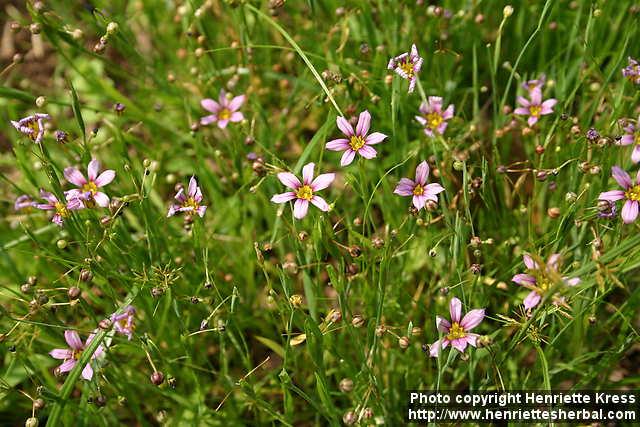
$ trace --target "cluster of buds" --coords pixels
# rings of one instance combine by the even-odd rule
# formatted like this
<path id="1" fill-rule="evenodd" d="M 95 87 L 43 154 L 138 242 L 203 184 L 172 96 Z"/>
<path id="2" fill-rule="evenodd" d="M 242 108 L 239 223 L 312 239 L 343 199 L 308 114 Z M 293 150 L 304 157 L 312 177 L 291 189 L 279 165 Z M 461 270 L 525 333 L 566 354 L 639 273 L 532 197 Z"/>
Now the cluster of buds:
<path id="1" fill-rule="evenodd" d="M 96 54 L 100 54 L 104 53 L 110 37 L 117 33 L 119 26 L 116 22 L 110 22 L 107 26 L 106 31 L 104 35 L 100 37 L 99 41 L 95 44 L 93 50 Z"/>

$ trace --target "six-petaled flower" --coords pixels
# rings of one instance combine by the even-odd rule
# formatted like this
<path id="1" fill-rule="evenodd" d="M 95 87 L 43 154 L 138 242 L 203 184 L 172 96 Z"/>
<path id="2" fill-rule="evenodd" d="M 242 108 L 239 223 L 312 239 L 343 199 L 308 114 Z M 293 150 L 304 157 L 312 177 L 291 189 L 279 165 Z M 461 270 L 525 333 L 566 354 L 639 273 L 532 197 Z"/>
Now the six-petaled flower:
<path id="1" fill-rule="evenodd" d="M 635 58 L 628 57 L 628 64 L 622 71 L 623 76 L 633 83 L 640 85 L 640 64 Z"/>
<path id="2" fill-rule="evenodd" d="M 624 223 L 628 224 L 633 222 L 637 219 L 639 211 L 640 193 L 640 171 L 638 171 L 634 184 L 629 174 L 618 166 L 612 166 L 612 176 L 624 190 L 613 190 L 600 193 L 598 199 L 608 201 L 613 203 L 619 200 L 626 200 L 621 211 L 621 216 Z"/>
<path id="3" fill-rule="evenodd" d="M 275 195 L 270 200 L 275 203 L 284 203 L 294 200 L 294 210 L 293 214 L 296 219 L 301 219 L 305 217 L 308 211 L 309 203 L 324 211 L 328 211 L 330 208 L 328 203 L 322 198 L 316 195 L 315 193 L 326 188 L 332 183 L 335 178 L 335 173 L 320 174 L 314 180 L 314 163 L 309 163 L 303 167 L 302 172 L 303 178 L 302 183 L 294 174 L 287 172 L 279 173 L 277 176 L 281 183 L 293 191 L 283 193 Z"/>
<path id="4" fill-rule="evenodd" d="M 67 180 L 79 188 L 70 190 L 65 193 L 68 200 L 75 199 L 81 199 L 86 207 L 92 207 L 96 204 L 101 207 L 108 207 L 110 198 L 103 192 L 100 189 L 112 182 L 115 177 L 115 171 L 111 170 L 106 170 L 100 173 L 100 162 L 94 159 L 89 162 L 87 169 L 87 176 L 86 178 L 80 170 L 74 167 L 68 167 L 64 169 L 64 175 Z"/>
<path id="5" fill-rule="evenodd" d="M 440 184 L 436 183 L 427 184 L 427 180 L 430 171 L 427 161 L 423 161 L 416 167 L 415 180 L 412 180 L 408 178 L 402 178 L 395 188 L 394 193 L 403 196 L 411 196 L 414 207 L 419 210 L 423 208 L 429 199 L 435 202 L 439 201 L 437 195 L 445 190 Z"/>
<path id="6" fill-rule="evenodd" d="M 37 143 L 41 143 L 44 136 L 44 121 L 50 119 L 49 114 L 38 113 L 26 117 L 17 121 L 11 121 L 11 123 L 17 130 L 26 135 L 32 140 Z"/>
<path id="7" fill-rule="evenodd" d="M 70 216 L 70 211 L 85 208 L 82 202 L 79 198 L 75 197 L 68 198 L 68 200 L 64 202 L 59 200 L 54 194 L 40 189 L 40 197 L 47 202 L 44 203 L 35 204 L 35 208 L 43 210 L 50 210 L 55 211 L 51 221 L 59 226 L 62 226 L 65 219 Z"/>
<path id="8" fill-rule="evenodd" d="M 184 213 L 191 216 L 191 215 L 196 214 L 203 218 L 207 209 L 207 206 L 202 205 L 203 197 L 201 189 L 198 184 L 196 178 L 191 176 L 186 194 L 184 188 L 180 188 L 174 198 L 179 203 L 170 205 L 167 217 L 175 216 L 178 213 Z"/>
<path id="9" fill-rule="evenodd" d="M 469 332 L 481 323 L 485 316 L 485 309 L 474 309 L 470 311 L 462 318 L 462 303 L 457 297 L 451 299 L 449 306 L 451 321 L 447 321 L 444 317 L 436 316 L 436 326 L 438 331 L 445 334 L 442 338 L 431 344 L 429 353 L 431 357 L 438 357 L 439 353 L 449 345 L 461 352 L 465 351 L 467 345 L 477 346 L 478 334 Z"/>
<path id="10" fill-rule="evenodd" d="M 631 158 L 634 163 L 640 162 L 640 116 L 634 125 L 634 123 L 628 123 L 624 128 L 625 133 L 620 140 L 619 144 L 625 146 L 630 145 L 634 146 L 631 154 Z"/>
<path id="11" fill-rule="evenodd" d="M 517 97 L 517 101 L 520 107 L 516 108 L 514 112 L 517 115 L 522 115 L 529 116 L 527 121 L 529 126 L 532 126 L 537 123 L 541 116 L 551 114 L 553 113 L 553 107 L 557 104 L 557 100 L 552 98 L 544 101 L 542 101 L 542 90 L 539 88 L 535 88 L 529 92 L 530 100 L 520 96 Z"/>
<path id="12" fill-rule="evenodd" d="M 422 103 L 419 108 L 421 114 L 414 117 L 424 127 L 424 131 L 427 136 L 434 137 L 436 134 L 443 135 L 448 125 L 447 121 L 453 117 L 455 109 L 453 104 L 449 105 L 443 112 L 442 107 L 442 97 L 430 96 L 426 103 Z"/>
<path id="13" fill-rule="evenodd" d="M 554 286 L 556 282 L 560 281 L 569 286 L 575 286 L 581 282 L 580 278 L 561 277 L 559 271 L 561 258 L 560 254 L 554 253 L 549 258 L 545 265 L 540 265 L 528 254 L 523 255 L 523 260 L 528 272 L 514 275 L 512 281 L 530 290 L 529 294 L 525 298 L 523 302 L 525 309 L 528 310 L 538 305 L 546 293 Z M 561 300 L 556 298 L 556 302 Z"/>
<path id="14" fill-rule="evenodd" d="M 243 120 L 244 116 L 242 112 L 238 111 L 245 101 L 246 97 L 245 95 L 240 95 L 229 99 L 225 91 L 221 89 L 218 102 L 212 99 L 208 98 L 201 100 L 201 107 L 213 114 L 205 116 L 200 119 L 200 124 L 205 125 L 216 123 L 219 128 L 223 129 L 227 126 L 229 122 L 239 122 Z"/>
<path id="15" fill-rule="evenodd" d="M 113 323 L 114 328 L 117 333 L 127 336 L 128 340 L 132 339 L 135 328 L 135 315 L 136 311 L 133 306 L 129 305 L 130 306 L 126 306 L 120 314 L 113 314 L 110 319 Z"/>
<path id="16" fill-rule="evenodd" d="M 83 352 L 90 344 L 95 337 L 95 333 L 92 333 L 84 344 L 75 330 L 66 330 L 64 334 L 65 340 L 70 347 L 66 349 L 54 349 L 48 354 L 56 359 L 63 360 L 63 362 L 57 369 L 62 373 L 71 371 L 77 364 Z M 94 372 L 90 362 L 104 354 L 104 349 L 102 345 L 99 345 L 91 357 L 90 361 L 85 366 L 82 371 L 82 377 L 86 380 L 90 381 L 93 377 Z"/>
<path id="17" fill-rule="evenodd" d="M 410 93 L 414 91 L 417 79 L 417 75 L 420 71 L 423 63 L 423 58 L 419 56 L 417 48 L 415 44 L 413 44 L 410 51 L 390 59 L 388 65 L 388 69 L 392 70 L 403 78 L 409 80 L 409 85 L 408 92 Z"/>
<path id="18" fill-rule="evenodd" d="M 349 122 L 343 117 L 337 117 L 337 124 L 338 127 L 346 137 L 337 139 L 330 141 L 325 145 L 327 149 L 333 151 L 344 151 L 341 161 L 341 166 L 346 166 L 352 163 L 355 157 L 356 153 L 366 159 L 371 159 L 377 156 L 377 151 L 371 146 L 382 142 L 387 136 L 379 132 L 374 132 L 368 135 L 371 119 L 371 114 L 366 110 L 360 113 L 355 130 Z"/>

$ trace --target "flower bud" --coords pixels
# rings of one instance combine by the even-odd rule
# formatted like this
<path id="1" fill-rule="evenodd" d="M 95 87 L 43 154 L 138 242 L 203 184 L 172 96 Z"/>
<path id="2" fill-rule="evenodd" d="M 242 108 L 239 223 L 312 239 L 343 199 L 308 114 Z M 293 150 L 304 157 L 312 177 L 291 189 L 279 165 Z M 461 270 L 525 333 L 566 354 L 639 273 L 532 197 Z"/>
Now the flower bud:
<path id="1" fill-rule="evenodd" d="M 352 379 L 348 378 L 345 378 L 340 381 L 339 385 L 339 389 L 344 393 L 348 393 L 352 391 L 354 386 L 354 383 Z"/>
<path id="2" fill-rule="evenodd" d="M 73 300 L 77 299 L 80 295 L 81 291 L 79 288 L 74 286 L 75 287 L 70 287 L 68 290 L 68 295 L 69 299 Z"/>
<path id="3" fill-rule="evenodd" d="M 118 23 L 114 22 L 109 22 L 107 26 L 106 31 L 108 35 L 113 35 L 118 31 L 119 27 Z"/>

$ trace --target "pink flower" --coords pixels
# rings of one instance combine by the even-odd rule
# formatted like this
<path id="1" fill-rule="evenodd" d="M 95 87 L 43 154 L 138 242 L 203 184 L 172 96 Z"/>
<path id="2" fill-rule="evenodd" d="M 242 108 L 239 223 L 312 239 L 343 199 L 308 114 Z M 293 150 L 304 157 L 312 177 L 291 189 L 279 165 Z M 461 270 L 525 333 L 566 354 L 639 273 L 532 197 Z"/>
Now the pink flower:
<path id="1" fill-rule="evenodd" d="M 135 313 L 136 311 L 134 307 L 129 305 L 130 306 L 125 307 L 122 313 L 118 315 L 114 314 L 111 316 L 111 321 L 113 322 L 114 328 L 116 332 L 127 336 L 130 341 L 135 330 Z"/>
<path id="2" fill-rule="evenodd" d="M 64 334 L 66 341 L 70 348 L 66 349 L 54 349 L 48 354 L 56 359 L 63 360 L 63 362 L 58 368 L 61 373 L 69 372 L 74 368 L 81 356 L 85 348 L 88 347 L 95 336 L 93 332 L 88 338 L 85 344 L 83 344 L 77 332 L 72 330 L 67 330 Z M 91 380 L 93 376 L 93 369 L 89 362 L 85 366 L 82 372 L 82 377 L 86 380 Z M 92 361 L 99 357 L 104 353 L 104 348 L 100 344 L 91 357 Z"/>
<path id="3" fill-rule="evenodd" d="M 434 132 L 441 135 L 444 134 L 447 127 L 447 121 L 453 117 L 455 109 L 454 105 L 451 104 L 442 112 L 442 97 L 430 96 L 427 103 L 421 103 L 419 110 L 422 114 L 422 116 L 415 116 L 415 118 L 424 128 L 425 134 L 431 137 L 434 137 Z"/>
<path id="4" fill-rule="evenodd" d="M 109 203 L 109 197 L 99 189 L 111 183 L 115 177 L 115 171 L 111 170 L 106 170 L 98 175 L 100 168 L 100 162 L 94 159 L 89 162 L 87 170 L 87 179 L 78 168 L 70 167 L 64 168 L 64 176 L 69 182 L 79 187 L 78 189 L 73 189 L 66 192 L 67 200 L 76 199 L 80 199 L 84 201 L 85 207 L 93 207 L 94 203 L 101 207 L 108 207 Z"/>
<path id="5" fill-rule="evenodd" d="M 37 205 L 29 195 L 22 195 L 18 197 L 17 197 L 14 203 L 14 210 L 18 211 L 21 210 L 27 210 Z"/>
<path id="6" fill-rule="evenodd" d="M 179 204 L 174 204 L 170 206 L 167 217 L 173 216 L 180 212 L 185 212 L 191 215 L 196 212 L 201 217 L 203 217 L 208 207 L 201 204 L 203 197 L 201 189 L 198 185 L 196 178 L 192 176 L 190 179 L 187 194 L 184 193 L 184 188 L 180 188 L 175 197 Z"/>
<path id="7" fill-rule="evenodd" d="M 415 44 L 413 44 L 410 52 L 404 53 L 389 60 L 388 69 L 392 70 L 403 78 L 409 80 L 409 85 L 408 92 L 410 93 L 414 91 L 417 79 L 417 75 L 420 71 L 423 63 L 423 58 L 419 56 L 417 48 Z"/>
<path id="8" fill-rule="evenodd" d="M 288 172 L 282 172 L 277 175 L 278 179 L 287 187 L 293 190 L 285 193 L 274 195 L 271 199 L 272 202 L 281 204 L 295 199 L 293 215 L 297 219 L 301 219 L 305 217 L 308 211 L 309 202 L 314 205 L 322 211 L 328 211 L 330 208 L 327 202 L 322 198 L 313 193 L 325 189 L 332 183 L 335 178 L 335 173 L 320 174 L 314 180 L 314 163 L 309 163 L 304 166 L 302 171 L 303 179 L 302 184 L 296 176 Z"/>
<path id="9" fill-rule="evenodd" d="M 621 214 L 624 223 L 628 224 L 633 222 L 637 219 L 639 211 L 640 191 L 640 171 L 638 171 L 635 184 L 632 181 L 628 173 L 623 170 L 618 166 L 612 166 L 612 176 L 624 190 L 613 190 L 601 193 L 598 198 L 600 200 L 605 200 L 613 203 L 619 200 L 625 199 Z"/>
<path id="10" fill-rule="evenodd" d="M 521 96 L 517 96 L 517 102 L 522 106 L 515 109 L 514 113 L 518 115 L 524 115 L 529 116 L 528 121 L 528 125 L 531 126 L 538 122 L 539 118 L 543 115 L 547 115 L 553 113 L 553 107 L 557 104 L 557 100 L 552 98 L 542 102 L 542 91 L 538 86 L 529 92 L 529 94 L 531 99 L 529 100 Z"/>
<path id="11" fill-rule="evenodd" d="M 634 125 L 633 123 L 629 123 L 624 129 L 625 133 L 622 137 L 619 144 L 624 146 L 629 145 L 634 145 L 633 152 L 632 150 L 631 158 L 634 163 L 640 162 L 640 116 Z"/>
<path id="12" fill-rule="evenodd" d="M 377 154 L 376 150 L 370 146 L 382 142 L 387 136 L 379 132 L 374 132 L 367 136 L 370 127 L 371 115 L 367 110 L 360 113 L 357 125 L 355 131 L 350 123 L 342 116 L 337 118 L 337 126 L 347 138 L 341 138 L 330 141 L 325 145 L 327 149 L 333 151 L 344 151 L 341 161 L 341 166 L 346 166 L 352 163 L 356 153 L 367 159 L 375 158 Z"/>
<path id="13" fill-rule="evenodd" d="M 546 77 L 544 73 L 537 79 L 529 80 L 525 82 L 522 83 L 522 87 L 528 92 L 530 93 L 534 90 L 538 89 L 541 90 L 544 86 L 546 81 Z"/>
<path id="14" fill-rule="evenodd" d="M 559 253 L 554 253 L 549 258 L 546 265 L 541 266 L 528 254 L 523 255 L 523 260 L 527 269 L 526 273 L 513 275 L 512 281 L 530 290 L 531 291 L 523 301 L 525 309 L 528 310 L 538 305 L 545 293 L 553 286 L 555 279 L 553 276 L 559 275 L 561 257 Z M 576 286 L 581 282 L 581 278 L 577 278 L 562 277 L 562 281 L 569 286 Z M 563 300 L 556 298 L 557 302 Z"/>
<path id="15" fill-rule="evenodd" d="M 242 112 L 237 111 L 243 104 L 247 96 L 243 95 L 236 96 L 229 100 L 224 90 L 221 90 L 219 96 L 219 103 L 209 98 L 201 100 L 201 106 L 206 110 L 212 113 L 211 115 L 205 116 L 200 119 L 200 123 L 203 125 L 207 125 L 216 122 L 219 128 L 224 129 L 229 122 L 241 122 L 244 118 Z"/>
<path id="16" fill-rule="evenodd" d="M 36 143 L 41 143 L 44 136 L 44 120 L 49 120 L 50 118 L 49 114 L 36 113 L 36 114 L 26 117 L 17 121 L 11 121 L 11 123 L 17 130 L 26 135 Z"/>
<path id="17" fill-rule="evenodd" d="M 443 338 L 437 341 L 430 346 L 430 357 L 438 357 L 440 351 L 446 348 L 449 344 L 460 352 L 464 352 L 468 344 L 476 348 L 478 335 L 469 331 L 476 327 L 483 321 L 485 314 L 485 309 L 475 309 L 470 311 L 462 318 L 462 303 L 457 297 L 451 299 L 449 307 L 450 309 L 451 323 L 440 316 L 436 316 L 436 326 L 439 332 L 446 334 Z"/>
<path id="18" fill-rule="evenodd" d="M 69 216 L 71 210 L 78 210 L 84 207 L 82 201 L 77 198 L 71 198 L 65 203 L 59 201 L 56 196 L 49 192 L 40 189 L 40 197 L 48 203 L 35 204 L 35 208 L 43 210 L 54 210 L 55 213 L 51 221 L 59 226 L 62 226 L 65 218 Z"/>
<path id="19" fill-rule="evenodd" d="M 393 193 L 403 196 L 413 196 L 413 204 L 418 211 L 425 206 L 427 200 L 438 201 L 437 195 L 445 190 L 440 184 L 436 183 L 427 184 L 427 179 L 429 175 L 429 167 L 427 161 L 423 161 L 416 167 L 415 181 L 408 178 L 402 178 L 396 187 Z"/>

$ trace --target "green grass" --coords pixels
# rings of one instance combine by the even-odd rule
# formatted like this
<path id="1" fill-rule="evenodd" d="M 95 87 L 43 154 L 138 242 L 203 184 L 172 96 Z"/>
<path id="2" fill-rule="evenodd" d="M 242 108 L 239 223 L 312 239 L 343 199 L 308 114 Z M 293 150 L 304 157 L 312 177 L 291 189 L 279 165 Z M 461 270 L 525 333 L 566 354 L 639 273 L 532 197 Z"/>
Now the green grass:
<path id="1" fill-rule="evenodd" d="M 7 9 L 7 19 L 22 26 L 12 37 L 23 62 L 4 61 L 0 76 L 0 111 L 4 125 L 0 134 L 0 271 L 0 421 L 19 426 L 32 415 L 32 399 L 44 399 L 45 406 L 34 413 L 42 425 L 340 425 L 351 410 L 362 425 L 403 423 L 408 390 L 637 389 L 640 241 L 638 225 L 597 218 L 598 193 L 618 188 L 609 171 L 614 164 L 636 175 L 629 148 L 612 143 L 624 131 L 617 120 L 638 118 L 638 88 L 621 75 L 628 56 L 639 57 L 637 16 L 631 0 L 513 2 L 514 14 L 503 16 L 504 1 L 442 1 L 450 17 L 434 16 L 433 9 L 412 1 L 289 1 L 272 16 L 266 2 L 233 0 L 204 2 L 123 1 L 95 2 L 93 13 L 77 2 L 49 1 L 43 10 Z M 104 190 L 123 205 L 74 212 L 61 228 L 51 224 L 45 211 L 15 212 L 12 203 L 22 193 L 37 196 L 39 187 L 63 197 L 65 167 L 78 165 L 82 171 L 93 156 L 117 176 Z M 110 344 L 91 382 L 80 378 L 83 362 L 67 375 L 53 375 L 58 362 L 47 353 L 65 346 L 63 331 L 75 328 L 84 341 L 100 321 L 130 304 L 137 308 L 135 333 L 132 341 L 110 329 L 100 332 L 92 345 Z M 320 194 L 333 206 L 327 214 L 311 206 L 306 219 L 294 220 L 291 206 L 271 204 L 270 197 L 285 190 L 275 174 L 287 170 L 299 175 L 308 162 L 316 163 L 316 173 L 336 172 L 336 181 Z M 436 359 L 421 348 L 438 340 L 435 315 L 447 317 L 450 298 L 461 298 L 464 311 L 486 307 L 486 318 L 476 329 L 485 345 L 460 353 L 448 348 Z M 324 149 L 327 141 L 340 137 L 336 116 L 354 117 L 366 108 L 372 115 L 371 129 L 390 136 L 376 147 L 379 157 L 340 168 L 340 154 Z M 552 252 L 563 255 L 562 275 L 582 277 L 581 285 L 568 289 L 557 276 L 540 306 L 527 317 L 521 304 L 528 291 L 510 280 L 524 270 L 523 253 L 545 261 Z M 523 133 L 524 120 L 505 111 L 523 91 L 520 83 L 545 73 L 548 80 L 544 95 L 559 99 L 553 113 L 542 118 L 531 134 Z M 437 210 L 409 213 L 410 199 L 392 194 L 400 177 L 411 177 L 422 159 L 431 163 L 430 181 L 444 185 Z M 224 132 L 214 125 L 193 127 L 206 112 L 200 106 L 201 98 L 217 98 L 220 89 L 247 96 L 243 123 L 230 123 Z M 198 178 L 209 211 L 186 227 L 182 217 L 165 218 L 177 183 L 186 184 L 193 174 Z M 436 95 L 457 110 L 443 137 L 427 138 L 414 118 L 424 97 Z M 407 83 L 387 70 L 388 59 L 408 50 L 414 42 L 425 59 L 415 93 L 407 94 Z M 51 126 L 39 147 L 8 123 L 35 112 L 49 113 Z M 110 21 L 119 24 L 102 53 L 92 51 Z M 590 144 L 584 134 L 593 126 L 605 139 Z M 552 305 L 553 290 L 566 298 L 566 308 Z M 56 128 L 70 134 L 66 145 L 55 141 Z M 157 368 L 166 380 L 158 387 L 149 378 Z M 38 280 L 27 293 L 20 289 L 31 275 Z M 70 301 L 68 288 L 80 287 L 81 298 Z M 342 379 L 354 381 L 350 393 L 340 389 Z M 43 56 L 35 57 L 31 46 L 44 44 Z M 79 280 L 82 269 L 93 273 L 90 281 Z M 31 37 L 28 25 L 39 24 L 39 35 Z M 114 103 L 126 105 L 123 114 L 115 114 Z M 546 180 L 535 179 L 540 170 L 549 171 Z"/>

